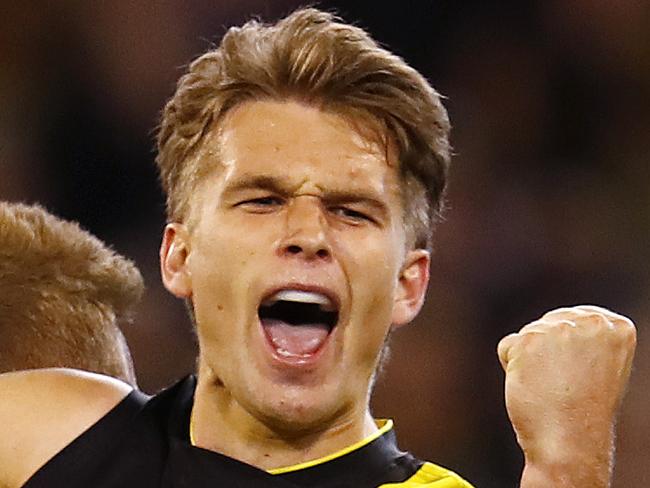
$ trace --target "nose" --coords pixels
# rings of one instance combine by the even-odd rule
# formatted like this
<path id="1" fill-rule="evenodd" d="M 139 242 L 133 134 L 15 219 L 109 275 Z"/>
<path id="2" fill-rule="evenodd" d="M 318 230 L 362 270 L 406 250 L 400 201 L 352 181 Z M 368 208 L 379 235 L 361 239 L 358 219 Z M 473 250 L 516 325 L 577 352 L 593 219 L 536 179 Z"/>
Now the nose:
<path id="1" fill-rule="evenodd" d="M 293 199 L 288 207 L 286 215 L 286 228 L 284 237 L 279 250 L 284 257 L 300 257 L 309 261 L 325 261 L 329 260 L 331 253 L 327 232 L 327 223 L 319 198 L 312 196 L 300 196 Z"/>

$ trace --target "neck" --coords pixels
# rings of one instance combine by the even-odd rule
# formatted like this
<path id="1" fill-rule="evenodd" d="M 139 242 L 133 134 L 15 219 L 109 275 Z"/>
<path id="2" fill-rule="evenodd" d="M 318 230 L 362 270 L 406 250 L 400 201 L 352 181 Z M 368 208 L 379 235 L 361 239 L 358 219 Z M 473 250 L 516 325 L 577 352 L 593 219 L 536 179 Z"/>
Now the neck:
<path id="1" fill-rule="evenodd" d="M 362 440 L 377 431 L 377 427 L 370 414 L 366 402 L 363 408 L 358 411 L 353 410 L 321 424 L 316 428 L 299 430 L 295 432 L 277 428 L 251 414 L 236 401 L 225 388 L 205 377 L 210 375 L 199 375 L 199 379 L 192 411 L 191 432 L 192 441 L 195 446 L 217 452 L 265 470 L 270 470 L 300 464 L 332 454 Z"/>

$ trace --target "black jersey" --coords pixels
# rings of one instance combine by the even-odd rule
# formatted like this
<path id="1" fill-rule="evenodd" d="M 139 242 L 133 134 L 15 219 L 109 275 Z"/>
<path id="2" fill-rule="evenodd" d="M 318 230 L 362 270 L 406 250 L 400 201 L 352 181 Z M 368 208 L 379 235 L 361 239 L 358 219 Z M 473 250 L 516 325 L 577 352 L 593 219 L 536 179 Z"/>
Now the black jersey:
<path id="1" fill-rule="evenodd" d="M 308 463 L 308 467 L 283 469 L 275 473 L 267 472 L 218 453 L 192 446 L 189 439 L 189 421 L 196 382 L 194 377 L 189 377 L 152 398 L 134 390 L 106 415 L 49 461 L 27 481 L 23 488 L 90 488 L 128 488 L 132 487 L 189 488 L 296 488 L 300 487 L 331 488 L 337 487 L 376 488 L 387 484 L 391 487 L 472 488 L 469 484 L 453 473 L 430 463 L 425 463 L 398 449 L 393 431 L 389 430 L 373 439 L 339 455 L 328 456 L 326 461 Z"/>

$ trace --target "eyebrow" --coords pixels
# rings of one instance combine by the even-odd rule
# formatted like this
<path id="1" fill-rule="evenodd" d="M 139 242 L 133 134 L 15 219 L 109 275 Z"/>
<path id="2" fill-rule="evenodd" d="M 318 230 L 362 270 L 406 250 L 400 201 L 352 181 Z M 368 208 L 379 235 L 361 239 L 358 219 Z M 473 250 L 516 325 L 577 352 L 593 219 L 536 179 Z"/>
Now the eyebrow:
<path id="1" fill-rule="evenodd" d="M 259 189 L 272 191 L 284 195 L 288 195 L 291 191 L 286 181 L 277 177 L 267 175 L 251 174 L 249 175 L 244 175 L 229 184 L 225 189 L 224 193 L 235 193 L 244 190 Z"/>

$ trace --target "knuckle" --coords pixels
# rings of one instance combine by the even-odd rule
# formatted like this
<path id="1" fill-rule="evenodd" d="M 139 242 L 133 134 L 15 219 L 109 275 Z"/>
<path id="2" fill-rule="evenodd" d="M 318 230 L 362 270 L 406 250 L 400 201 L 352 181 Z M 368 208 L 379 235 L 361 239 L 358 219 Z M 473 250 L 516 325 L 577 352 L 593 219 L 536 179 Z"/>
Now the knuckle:
<path id="1" fill-rule="evenodd" d="M 600 313 L 595 311 L 588 311 L 582 317 L 583 321 L 591 326 L 595 325 L 602 326 L 609 328 L 612 328 L 612 323 L 607 317 Z"/>
<path id="2" fill-rule="evenodd" d="M 606 308 L 600 306 L 592 305 L 583 305 L 576 308 L 578 308 L 588 313 L 601 315 L 603 317 L 607 320 L 615 323 L 619 322 L 623 322 L 633 326 L 633 322 L 627 317 L 623 315 Z"/>
<path id="3" fill-rule="evenodd" d="M 547 320 L 541 319 L 532 322 L 522 327 L 519 332 L 521 334 L 538 330 L 543 330 L 549 326 L 551 322 Z"/>
<path id="4" fill-rule="evenodd" d="M 637 338 L 637 331 L 634 325 L 629 321 L 624 322 L 615 324 L 617 325 L 616 330 L 626 343 L 631 344 L 636 344 Z"/>
<path id="5" fill-rule="evenodd" d="M 585 316 L 588 312 L 577 305 L 572 307 L 562 307 L 552 310 L 548 312 L 542 316 L 542 320 L 555 322 L 565 320 L 577 320 Z"/>
<path id="6" fill-rule="evenodd" d="M 519 343 L 521 347 L 525 348 L 529 348 L 540 341 L 545 335 L 545 333 L 540 331 L 528 331 L 520 335 Z"/>
<path id="7" fill-rule="evenodd" d="M 552 320 L 547 320 L 543 321 L 543 326 L 539 329 L 548 332 L 554 333 L 552 332 L 556 331 L 567 331 L 572 330 L 576 328 L 576 322 L 565 317 L 559 317 Z"/>
<path id="8" fill-rule="evenodd" d="M 552 337 L 561 338 L 565 340 L 569 338 L 577 333 L 578 327 L 575 321 L 566 319 L 562 319 L 555 322 L 552 327 L 549 331 Z"/>
<path id="9" fill-rule="evenodd" d="M 541 317 L 544 318 L 560 315 L 570 315 L 575 313 L 575 309 L 572 307 L 561 307 L 554 309 L 547 312 Z"/>
<path id="10" fill-rule="evenodd" d="M 613 324 L 618 328 L 626 331 L 629 333 L 636 334 L 636 328 L 633 321 L 627 317 L 620 315 L 616 315 L 612 320 Z"/>
<path id="11" fill-rule="evenodd" d="M 606 316 L 614 315 L 614 313 L 608 309 L 605 308 L 600 306 L 594 305 L 580 305 L 575 307 L 576 309 L 587 312 L 599 314 Z"/>
<path id="12" fill-rule="evenodd" d="M 566 319 L 561 319 L 563 320 L 558 320 L 555 324 L 555 328 L 557 328 L 563 330 L 568 330 L 575 329 L 577 325 L 575 321 Z"/>

